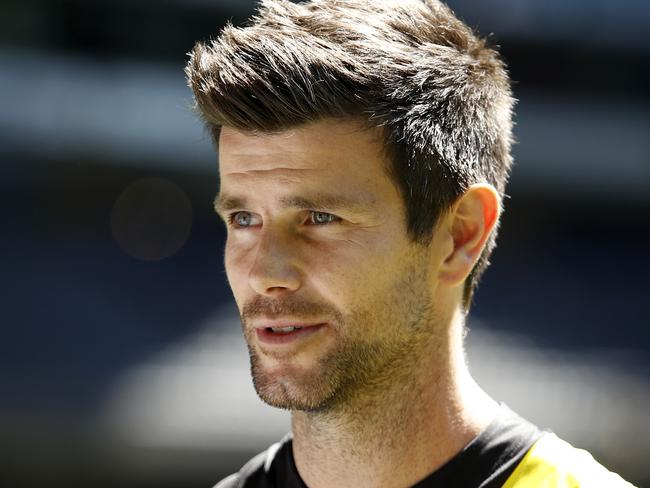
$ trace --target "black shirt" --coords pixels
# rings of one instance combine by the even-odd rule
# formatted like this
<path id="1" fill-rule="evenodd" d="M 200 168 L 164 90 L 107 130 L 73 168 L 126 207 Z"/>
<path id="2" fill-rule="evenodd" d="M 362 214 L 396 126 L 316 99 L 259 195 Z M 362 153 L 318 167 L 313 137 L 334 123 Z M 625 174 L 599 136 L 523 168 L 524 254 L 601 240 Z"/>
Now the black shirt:
<path id="1" fill-rule="evenodd" d="M 417 488 L 451 487 L 458 488 L 492 488 L 501 487 L 533 444 L 542 436 L 543 432 L 502 405 L 500 412 L 487 428 L 483 431 L 455 456 L 440 468 L 412 487 Z M 287 435 L 283 440 L 275 444 L 249 461 L 241 470 L 218 483 L 214 488 L 307 488 L 297 470 L 293 456 L 291 435 Z"/>

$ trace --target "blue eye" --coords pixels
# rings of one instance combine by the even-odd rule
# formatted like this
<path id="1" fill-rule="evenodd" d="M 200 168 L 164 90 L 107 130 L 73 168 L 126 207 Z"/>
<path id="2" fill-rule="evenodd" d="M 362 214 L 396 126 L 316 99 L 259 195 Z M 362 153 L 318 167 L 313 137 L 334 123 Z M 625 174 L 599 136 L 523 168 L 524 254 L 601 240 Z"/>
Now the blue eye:
<path id="1" fill-rule="evenodd" d="M 329 213 L 315 211 L 311 211 L 309 219 L 310 223 L 314 225 L 322 225 L 334 222 L 340 220 L 339 217 Z"/>
<path id="2" fill-rule="evenodd" d="M 249 227 L 252 222 L 252 216 L 250 212 L 240 211 L 241 212 L 236 212 L 231 215 L 230 218 L 231 223 L 238 227 Z"/>

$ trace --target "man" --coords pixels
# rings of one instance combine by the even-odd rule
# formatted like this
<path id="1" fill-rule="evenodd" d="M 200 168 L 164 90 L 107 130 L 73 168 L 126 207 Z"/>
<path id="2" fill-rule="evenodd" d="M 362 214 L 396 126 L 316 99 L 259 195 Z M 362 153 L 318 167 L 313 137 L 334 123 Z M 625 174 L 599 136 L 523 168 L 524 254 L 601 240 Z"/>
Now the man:
<path id="1" fill-rule="evenodd" d="M 510 166 L 512 96 L 505 68 L 498 55 L 437 0 L 315 0 L 301 4 L 272 0 L 263 2 L 258 14 L 246 28 L 227 26 L 214 42 L 195 45 L 186 71 L 198 107 L 219 150 L 220 192 L 214 204 L 229 228 L 224 257 L 228 278 L 240 311 L 256 391 L 267 404 L 292 411 L 292 434 L 250 461 L 242 470 L 219 483 L 217 487 L 507 487 L 630 486 L 581 451 L 538 429 L 490 398 L 472 379 L 464 362 L 464 323 L 475 288 L 494 245 L 504 189 Z"/>

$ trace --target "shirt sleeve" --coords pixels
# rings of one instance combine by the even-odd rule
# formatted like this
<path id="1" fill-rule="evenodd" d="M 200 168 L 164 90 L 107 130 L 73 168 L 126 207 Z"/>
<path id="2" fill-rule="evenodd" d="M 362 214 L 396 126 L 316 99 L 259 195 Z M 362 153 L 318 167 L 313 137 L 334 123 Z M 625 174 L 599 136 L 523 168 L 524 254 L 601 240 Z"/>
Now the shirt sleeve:
<path id="1" fill-rule="evenodd" d="M 240 479 L 239 474 L 235 473 L 222 480 L 215 485 L 214 488 L 239 488 L 240 482 L 239 484 Z"/>

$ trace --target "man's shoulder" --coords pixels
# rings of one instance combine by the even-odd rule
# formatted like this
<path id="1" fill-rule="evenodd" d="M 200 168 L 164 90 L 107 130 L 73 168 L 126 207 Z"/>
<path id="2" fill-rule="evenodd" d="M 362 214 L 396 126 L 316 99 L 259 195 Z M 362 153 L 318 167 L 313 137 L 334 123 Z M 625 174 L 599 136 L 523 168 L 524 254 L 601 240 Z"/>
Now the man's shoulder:
<path id="1" fill-rule="evenodd" d="M 282 451 L 290 447 L 292 437 L 288 436 L 252 458 L 238 471 L 225 478 L 215 485 L 214 488 L 271 488 L 273 475 L 274 463 Z"/>
<path id="2" fill-rule="evenodd" d="M 633 488 L 633 485 L 627 482 L 617 474 L 610 471 L 596 461 L 589 452 L 575 447 L 551 433 L 545 433 L 529 450 L 503 486 L 503 488 L 524 488 L 542 486 L 547 486 L 551 488 L 585 488 L 597 486 L 605 486 L 615 488 Z"/>

